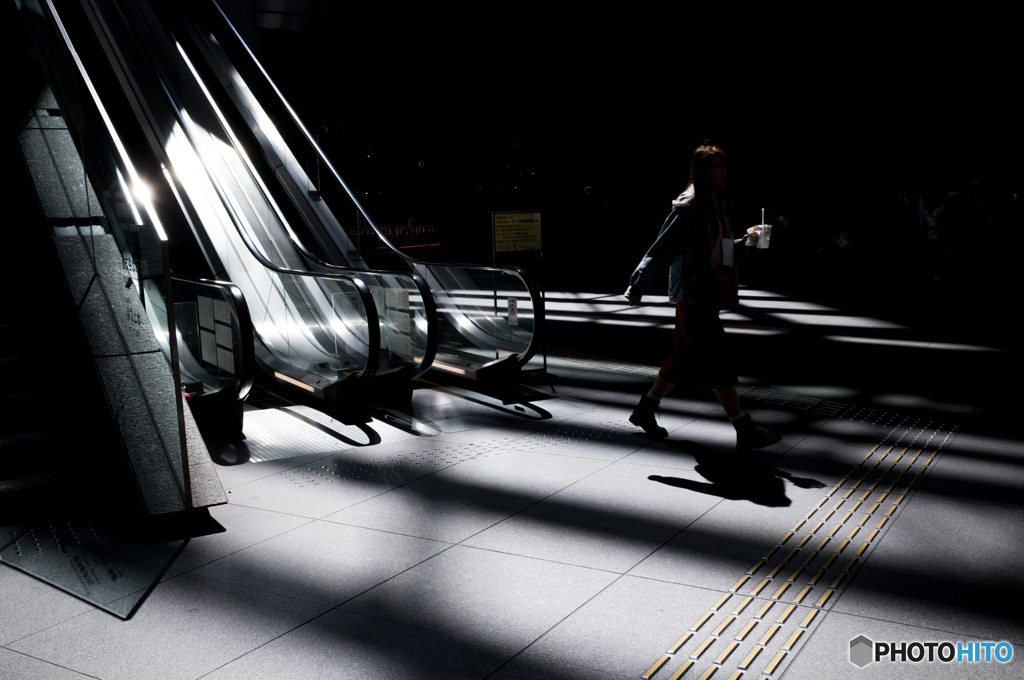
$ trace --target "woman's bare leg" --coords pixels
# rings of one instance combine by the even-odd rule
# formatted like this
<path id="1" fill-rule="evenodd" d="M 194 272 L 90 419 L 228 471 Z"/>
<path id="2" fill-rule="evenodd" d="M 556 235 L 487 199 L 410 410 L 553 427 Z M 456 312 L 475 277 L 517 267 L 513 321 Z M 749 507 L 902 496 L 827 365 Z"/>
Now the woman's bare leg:
<path id="1" fill-rule="evenodd" d="M 734 420 L 742 414 L 742 411 L 735 386 L 722 389 L 714 389 L 716 395 L 729 417 Z"/>
<path id="2" fill-rule="evenodd" d="M 657 377 L 653 386 L 647 395 L 650 398 L 659 401 L 666 396 L 668 392 L 674 388 L 675 384 L 668 381 L 659 375 Z"/>

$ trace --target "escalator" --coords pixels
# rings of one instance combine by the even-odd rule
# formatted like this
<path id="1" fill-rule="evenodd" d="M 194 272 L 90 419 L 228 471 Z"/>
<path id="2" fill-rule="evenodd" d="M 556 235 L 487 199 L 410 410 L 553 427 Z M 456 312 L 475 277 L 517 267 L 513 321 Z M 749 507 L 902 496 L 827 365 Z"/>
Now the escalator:
<path id="1" fill-rule="evenodd" d="M 152 23 L 162 23 L 171 34 L 197 86 L 229 126 L 237 132 L 236 141 L 276 194 L 281 196 L 278 205 L 289 214 L 298 238 L 318 253 L 316 263 L 307 255 L 303 263 L 318 270 L 329 265 L 360 268 L 380 263 L 383 250 L 393 263 L 396 255 L 408 271 L 423 278 L 437 306 L 437 348 L 432 367 L 450 379 L 508 403 L 519 401 L 519 373 L 536 352 L 542 340 L 544 301 L 526 273 L 517 267 L 425 262 L 412 257 L 393 243 L 365 210 L 217 5 L 213 0 L 155 0 L 134 4 L 141 22 L 151 8 L 156 18 L 147 19 Z"/>
<path id="2" fill-rule="evenodd" d="M 136 167 L 117 176 L 132 212 L 144 207 L 159 225 L 171 245 L 178 289 L 185 282 L 231 281 L 248 307 L 252 330 L 253 360 L 269 379 L 308 398 L 320 409 L 346 423 L 368 423 L 370 405 L 406 407 L 413 380 L 430 368 L 436 345 L 437 327 L 434 302 L 422 278 L 411 272 L 374 271 L 329 265 L 308 250 L 291 228 L 297 220 L 286 202 L 270 190 L 230 124 L 207 94 L 173 35 L 144 3 L 60 0 L 41 3 L 64 35 L 112 138 L 133 152 Z M 209 321 L 203 328 L 203 307 L 217 306 L 210 295 L 198 295 L 193 314 L 175 331 L 184 381 L 190 383 L 184 361 L 192 364 L 199 405 L 225 390 L 216 388 L 217 377 L 228 369 L 218 365 L 216 355 L 236 339 Z M 146 310 L 168 309 L 157 282 L 143 277 L 140 286 L 154 302 Z M 228 421 L 239 422 L 240 399 L 235 399 Z M 157 326 L 169 316 L 158 311 L 149 318 Z M 244 380 L 235 380 L 236 393 L 244 397 Z M 166 324 L 156 334 L 166 338 Z"/>

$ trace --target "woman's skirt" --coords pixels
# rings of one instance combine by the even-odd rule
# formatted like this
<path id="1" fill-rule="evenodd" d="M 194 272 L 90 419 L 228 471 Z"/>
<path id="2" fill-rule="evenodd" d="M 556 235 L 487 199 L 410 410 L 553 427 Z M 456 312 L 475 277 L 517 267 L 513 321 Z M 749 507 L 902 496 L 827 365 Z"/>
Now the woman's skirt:
<path id="1" fill-rule="evenodd" d="M 728 340 L 717 310 L 713 307 L 677 303 L 672 355 L 665 362 L 659 374 L 664 379 L 675 384 L 710 389 L 727 388 L 738 384 L 738 379 L 733 366 L 736 358 L 730 355 Z"/>

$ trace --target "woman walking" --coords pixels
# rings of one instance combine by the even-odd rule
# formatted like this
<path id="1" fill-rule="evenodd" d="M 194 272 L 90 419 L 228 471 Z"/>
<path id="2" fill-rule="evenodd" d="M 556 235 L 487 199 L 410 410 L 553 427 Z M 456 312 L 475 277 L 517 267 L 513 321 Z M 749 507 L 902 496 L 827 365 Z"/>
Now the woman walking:
<path id="1" fill-rule="evenodd" d="M 677 384 L 713 389 L 737 431 L 737 449 L 764 448 L 781 440 L 777 433 L 756 426 L 740 406 L 736 390 L 738 380 L 727 345 L 727 338 L 718 312 L 721 308 L 734 303 L 738 282 L 733 255 L 733 245 L 756 245 L 757 234 L 751 233 L 734 240 L 731 222 L 732 203 L 727 181 L 726 157 L 723 150 L 707 140 L 692 153 L 688 187 L 673 201 L 673 209 L 665 221 L 657 238 L 632 275 L 625 295 L 631 307 L 639 305 L 642 295 L 664 269 L 669 267 L 669 299 L 677 305 L 672 355 L 667 359 L 650 391 L 641 398 L 629 420 L 650 435 L 666 437 L 667 431 L 657 425 L 654 412 L 663 397 Z"/>

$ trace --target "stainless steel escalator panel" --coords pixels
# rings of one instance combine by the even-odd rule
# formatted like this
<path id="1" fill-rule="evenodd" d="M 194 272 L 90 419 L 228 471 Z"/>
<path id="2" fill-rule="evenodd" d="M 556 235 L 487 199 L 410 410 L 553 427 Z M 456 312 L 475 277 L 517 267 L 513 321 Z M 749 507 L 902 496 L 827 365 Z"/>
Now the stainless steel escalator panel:
<path id="1" fill-rule="evenodd" d="M 403 259 L 408 267 L 424 278 L 438 307 L 438 356 L 433 360 L 436 368 L 462 375 L 481 376 L 483 367 L 496 358 L 522 367 L 539 348 L 544 314 L 542 297 L 524 272 L 516 268 L 466 264 L 433 263 L 418 261 L 396 247 L 369 216 L 292 109 L 215 3 L 203 4 L 181 2 L 195 45 L 194 60 L 204 59 L 216 73 L 230 103 L 254 131 L 260 150 L 314 235 L 338 265 L 365 265 L 366 247 L 375 248 L 379 242 Z M 354 216 L 359 224 L 368 225 L 378 237 L 364 245 L 350 237 L 354 227 L 341 219 Z M 503 371 L 503 376 L 518 375 L 516 371 Z M 314 159 L 310 166 L 298 159 Z"/>

